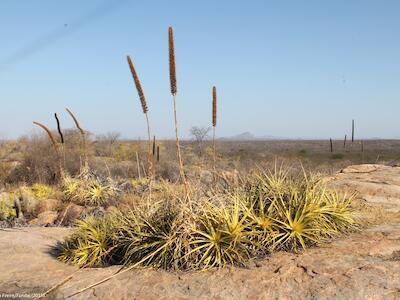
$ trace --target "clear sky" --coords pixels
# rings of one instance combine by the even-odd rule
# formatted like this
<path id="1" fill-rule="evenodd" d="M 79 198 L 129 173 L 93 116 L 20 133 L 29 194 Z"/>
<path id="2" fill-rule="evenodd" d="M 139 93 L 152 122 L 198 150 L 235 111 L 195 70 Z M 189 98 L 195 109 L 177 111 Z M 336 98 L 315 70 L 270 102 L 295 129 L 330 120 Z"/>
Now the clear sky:
<path id="1" fill-rule="evenodd" d="M 173 137 L 172 101 L 169 92 L 167 30 L 170 25 L 174 28 L 177 65 L 178 91 L 178 115 L 183 136 L 187 136 L 190 126 L 208 126 L 211 122 L 211 87 L 216 84 L 218 91 L 218 136 L 228 136 L 248 131 L 258 136 L 271 136 L 295 138 L 341 138 L 351 130 L 351 118 L 356 120 L 356 136 L 361 137 L 400 138 L 400 1 L 381 0 L 281 1 L 254 0 L 174 1 L 26 0 L 0 0 L 0 136 L 11 138 L 32 132 L 32 121 L 40 121 L 54 128 L 53 112 L 58 112 L 64 127 L 73 127 L 63 108 L 68 107 L 78 116 L 84 128 L 95 133 L 117 131 L 127 138 L 145 137 L 145 121 L 125 58 L 127 54 L 132 55 L 148 101 L 150 122 L 154 134 L 159 137 Z"/>

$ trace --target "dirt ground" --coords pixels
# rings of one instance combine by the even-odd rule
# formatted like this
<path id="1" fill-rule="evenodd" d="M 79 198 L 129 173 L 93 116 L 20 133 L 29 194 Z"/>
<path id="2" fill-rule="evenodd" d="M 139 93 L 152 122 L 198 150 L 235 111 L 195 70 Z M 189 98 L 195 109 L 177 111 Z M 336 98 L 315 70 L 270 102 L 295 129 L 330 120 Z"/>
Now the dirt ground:
<path id="1" fill-rule="evenodd" d="M 122 274 L 89 290 L 71 297 L 68 299 L 400 299 L 400 168 L 374 165 L 361 165 L 347 168 L 333 177 L 326 179 L 332 187 L 349 192 L 358 191 L 358 196 L 355 205 L 366 227 L 355 233 L 340 238 L 330 243 L 307 250 L 301 254 L 278 252 L 265 259 L 252 262 L 248 268 L 229 268 L 200 272 L 169 272 L 145 269 L 136 269 Z M 0 229 L 0 299 L 31 299 L 68 278 L 70 279 L 46 296 L 46 299 L 65 299 L 81 289 L 118 271 L 120 267 L 116 266 L 96 269 L 84 269 L 80 270 L 57 261 L 51 253 L 52 247 L 72 230 L 65 228 L 51 228 L 29 227 L 29 228 Z"/>

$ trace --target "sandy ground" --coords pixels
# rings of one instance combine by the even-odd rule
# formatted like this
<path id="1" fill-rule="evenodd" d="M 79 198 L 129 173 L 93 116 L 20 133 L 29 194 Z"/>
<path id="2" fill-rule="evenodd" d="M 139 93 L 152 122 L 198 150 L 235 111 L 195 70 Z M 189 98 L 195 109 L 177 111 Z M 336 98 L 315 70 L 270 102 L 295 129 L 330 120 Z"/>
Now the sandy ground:
<path id="1" fill-rule="evenodd" d="M 400 299 L 400 192 L 400 168 L 382 168 L 368 169 L 363 168 L 339 174 L 330 180 L 333 186 L 342 189 L 357 190 L 360 194 L 359 199 L 365 208 L 365 216 L 371 218 L 371 227 L 341 238 L 323 246 L 307 250 L 304 254 L 275 253 L 269 258 L 251 263 L 249 268 L 230 268 L 200 272 L 171 273 L 163 271 L 138 269 L 127 272 L 83 293 L 74 296 L 69 299 Z M 71 229 L 61 228 L 46 228 L 32 227 L 0 230 L 0 299 L 14 298 L 25 299 L 32 299 L 35 293 L 42 293 L 72 274 L 72 278 L 47 296 L 46 299 L 65 299 L 81 288 L 85 287 L 118 271 L 118 266 L 105 268 L 80 270 L 57 261 L 51 254 L 51 248 L 59 240 L 69 233 Z"/>

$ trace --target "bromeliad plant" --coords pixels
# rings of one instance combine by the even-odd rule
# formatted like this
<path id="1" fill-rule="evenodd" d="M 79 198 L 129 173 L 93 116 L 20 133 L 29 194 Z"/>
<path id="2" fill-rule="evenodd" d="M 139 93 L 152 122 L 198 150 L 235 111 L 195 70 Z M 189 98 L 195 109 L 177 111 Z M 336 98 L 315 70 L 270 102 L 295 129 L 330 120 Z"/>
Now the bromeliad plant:
<path id="1" fill-rule="evenodd" d="M 106 265 L 112 261 L 112 257 L 116 253 L 112 251 L 116 248 L 114 244 L 113 233 L 116 227 L 114 225 L 114 220 L 112 216 L 109 216 L 100 218 L 90 217 L 84 220 L 85 221 L 80 220 L 76 222 L 76 229 L 74 233 L 66 239 L 60 247 L 61 255 L 58 257 L 61 261 L 74 264 L 80 267 L 97 267 Z"/>
<path id="2" fill-rule="evenodd" d="M 126 265 L 140 264 L 146 266 L 166 269 L 179 268 L 183 260 L 185 245 L 183 245 L 184 230 L 183 225 L 185 223 L 183 216 L 179 216 L 180 212 L 175 205 L 171 206 L 165 203 L 159 203 L 147 210 L 141 209 L 131 210 L 130 212 L 120 215 L 118 232 L 116 238 L 124 254 L 123 261 Z"/>
<path id="3" fill-rule="evenodd" d="M 64 200 L 92 206 L 100 206 L 106 204 L 110 200 L 114 198 L 118 195 L 119 191 L 117 187 L 115 182 L 109 178 L 107 179 L 103 179 L 96 176 L 87 172 L 81 174 L 75 178 L 68 176 L 64 178 L 61 184 L 61 189 L 64 195 Z"/>
<path id="4" fill-rule="evenodd" d="M 350 207 L 351 199 L 339 195 L 333 191 L 326 189 L 318 178 L 305 174 L 301 177 L 297 175 L 291 175 L 287 169 L 277 168 L 270 172 L 260 171 L 248 177 L 242 188 L 235 188 L 210 197 L 204 197 L 200 191 L 193 192 L 194 200 L 190 206 L 186 199 L 186 194 L 183 189 L 180 193 L 173 194 L 163 193 L 158 201 L 148 199 L 132 207 L 130 211 L 113 215 L 113 223 L 106 219 L 82 221 L 77 224 L 77 230 L 79 237 L 76 242 L 66 241 L 63 249 L 62 260 L 83 265 L 87 263 L 93 265 L 96 257 L 111 247 L 119 254 L 117 262 L 133 266 L 147 266 L 166 269 L 201 269 L 231 265 L 244 266 L 248 260 L 265 255 L 275 250 L 293 251 L 297 252 L 325 241 L 341 233 L 353 230 L 357 227 L 353 213 Z M 101 243 L 93 241 L 93 236 L 101 237 L 101 241 L 106 241 L 109 246 L 100 251 L 97 247 L 88 247 L 88 243 L 93 246 Z M 86 227 L 95 228 L 87 231 Z M 101 232 L 95 235 L 96 230 Z"/>
<path id="5" fill-rule="evenodd" d="M 238 195 L 234 195 L 232 199 L 232 203 L 225 203 L 221 201 L 219 205 L 206 205 L 202 216 L 199 217 L 197 228 L 193 230 L 193 235 L 191 243 L 194 247 L 191 253 L 196 253 L 198 258 L 195 264 L 196 268 L 222 267 L 228 264 L 243 266 L 251 256 L 253 242 L 251 238 L 255 233 L 248 219 L 248 212 L 244 211 L 241 203 L 241 199 Z"/>
<path id="6" fill-rule="evenodd" d="M 35 183 L 37 184 L 33 184 L 31 188 L 31 191 L 34 197 L 38 199 L 43 199 L 50 196 L 50 195 L 53 191 L 53 189 L 51 187 L 44 184 L 43 184 Z"/>

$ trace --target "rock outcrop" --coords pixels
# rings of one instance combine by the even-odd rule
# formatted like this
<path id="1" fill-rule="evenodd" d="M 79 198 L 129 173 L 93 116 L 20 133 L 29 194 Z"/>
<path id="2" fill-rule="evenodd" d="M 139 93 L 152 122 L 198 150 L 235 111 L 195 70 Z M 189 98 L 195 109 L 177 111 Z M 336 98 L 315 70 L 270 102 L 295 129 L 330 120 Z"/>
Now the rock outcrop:
<path id="1" fill-rule="evenodd" d="M 379 165 L 364 164 L 366 165 L 362 165 L 350 166 L 344 169 L 339 173 L 329 179 L 329 185 L 343 192 L 351 193 L 356 192 L 358 198 L 373 206 L 378 206 L 388 211 L 396 213 L 400 211 L 400 167 L 394 167 Z"/>

